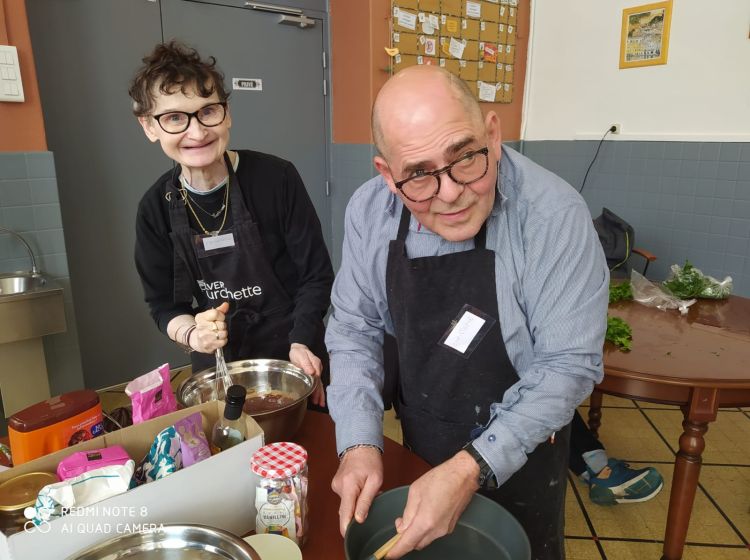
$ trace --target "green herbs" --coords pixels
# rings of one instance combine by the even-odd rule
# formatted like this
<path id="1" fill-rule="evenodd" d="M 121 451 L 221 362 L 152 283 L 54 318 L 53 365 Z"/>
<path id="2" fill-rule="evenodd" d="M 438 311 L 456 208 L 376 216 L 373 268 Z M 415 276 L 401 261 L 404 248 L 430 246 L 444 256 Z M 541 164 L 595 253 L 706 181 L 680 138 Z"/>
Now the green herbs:
<path id="1" fill-rule="evenodd" d="M 631 349 L 632 333 L 631 327 L 622 319 L 607 315 L 607 328 L 605 337 L 605 341 L 609 341 L 619 348 L 624 351 L 628 351 Z"/>
<path id="2" fill-rule="evenodd" d="M 609 303 L 612 304 L 620 301 L 633 299 L 632 287 L 630 281 L 626 281 L 614 284 L 610 284 L 609 291 Z"/>
<path id="3" fill-rule="evenodd" d="M 607 315 L 607 327 L 605 340 L 609 341 L 623 351 L 631 351 L 632 331 L 630 326 L 622 319 Z M 629 280 L 623 282 L 610 284 L 609 289 L 609 303 L 611 304 L 626 300 L 633 300 L 633 295 L 632 286 Z"/>
<path id="4" fill-rule="evenodd" d="M 670 292 L 675 296 L 683 299 L 696 298 L 722 299 L 726 298 L 731 294 L 732 288 L 732 279 L 728 276 L 721 282 L 714 278 L 703 274 L 700 270 L 695 268 L 689 261 L 686 261 L 684 266 L 672 265 L 671 270 L 672 275 L 668 280 L 663 283 L 666 290 Z"/>
<path id="5" fill-rule="evenodd" d="M 706 277 L 687 260 L 682 268 L 677 268 L 673 277 L 663 283 L 667 290 L 675 296 L 684 299 L 689 298 L 698 297 L 705 288 L 711 283 Z"/>

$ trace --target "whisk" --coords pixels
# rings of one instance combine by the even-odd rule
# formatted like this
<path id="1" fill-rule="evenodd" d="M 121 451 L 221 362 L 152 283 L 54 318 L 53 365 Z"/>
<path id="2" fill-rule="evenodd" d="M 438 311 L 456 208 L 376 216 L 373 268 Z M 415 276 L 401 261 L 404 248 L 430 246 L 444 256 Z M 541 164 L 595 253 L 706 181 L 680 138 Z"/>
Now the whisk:
<path id="1" fill-rule="evenodd" d="M 215 375 L 216 399 L 221 400 L 226 397 L 227 390 L 232 384 L 232 382 L 224 357 L 222 348 L 218 348 L 215 350 L 216 362 Z"/>

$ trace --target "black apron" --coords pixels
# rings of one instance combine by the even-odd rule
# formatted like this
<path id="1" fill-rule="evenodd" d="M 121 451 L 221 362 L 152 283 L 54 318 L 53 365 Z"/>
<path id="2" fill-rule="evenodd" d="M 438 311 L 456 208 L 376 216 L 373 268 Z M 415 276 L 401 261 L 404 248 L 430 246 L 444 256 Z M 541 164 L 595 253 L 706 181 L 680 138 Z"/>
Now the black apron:
<path id="1" fill-rule="evenodd" d="M 402 211 L 397 239 L 390 241 L 386 278 L 388 302 L 398 344 L 399 364 L 399 409 L 405 445 L 435 467 L 450 458 L 477 435 L 490 419 L 490 404 L 501 401 L 505 391 L 520 379 L 507 354 L 501 331 L 497 302 L 494 252 L 485 248 L 486 226 L 482 226 L 475 240 L 475 249 L 446 255 L 408 259 L 405 243 L 411 215 L 405 206 Z M 550 560 L 564 558 L 563 526 L 567 468 L 569 426 L 557 434 L 554 443 L 544 442 L 528 455 L 528 462 L 498 489 L 481 492 L 499 503 L 518 519 L 526 531 L 532 546 L 532 558 Z M 495 320 L 492 326 L 468 356 L 455 353 L 439 343 L 466 303 Z"/>
<path id="2" fill-rule="evenodd" d="M 232 214 L 232 226 L 223 230 L 219 234 L 233 233 L 234 246 L 206 251 L 204 247 L 201 235 L 190 227 L 186 205 L 182 193 L 174 180 L 167 184 L 171 230 L 170 234 L 174 247 L 174 301 L 192 301 L 196 281 L 209 298 L 206 309 L 218 306 L 226 300 L 230 305 L 227 321 L 228 327 L 228 341 L 224 349 L 225 358 L 228 362 L 246 359 L 261 358 L 289 360 L 289 334 L 292 329 L 294 303 L 278 279 L 265 253 L 256 215 L 251 207 L 246 207 L 237 177 L 226 152 L 224 158 L 229 175 L 229 210 Z M 215 366 L 215 355 L 192 352 L 191 357 L 194 372 Z M 323 361 L 326 374 L 327 354 L 324 343 L 324 330 L 321 322 L 315 341 L 310 350 Z"/>

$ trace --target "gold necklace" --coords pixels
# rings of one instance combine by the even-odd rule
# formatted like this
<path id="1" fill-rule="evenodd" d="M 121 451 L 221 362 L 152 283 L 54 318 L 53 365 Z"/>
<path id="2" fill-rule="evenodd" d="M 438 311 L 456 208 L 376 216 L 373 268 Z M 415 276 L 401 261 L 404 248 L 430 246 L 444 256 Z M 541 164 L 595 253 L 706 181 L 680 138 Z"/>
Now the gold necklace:
<path id="1" fill-rule="evenodd" d="M 191 199 L 185 188 L 181 188 L 182 193 L 187 206 L 195 218 L 199 226 L 206 235 L 217 236 L 222 230 L 225 224 L 228 212 L 229 192 L 229 188 L 232 181 L 228 180 L 226 187 L 224 205 L 224 215 L 221 224 L 218 229 L 212 232 L 208 231 L 203 224 L 196 213 L 191 204 Z"/>

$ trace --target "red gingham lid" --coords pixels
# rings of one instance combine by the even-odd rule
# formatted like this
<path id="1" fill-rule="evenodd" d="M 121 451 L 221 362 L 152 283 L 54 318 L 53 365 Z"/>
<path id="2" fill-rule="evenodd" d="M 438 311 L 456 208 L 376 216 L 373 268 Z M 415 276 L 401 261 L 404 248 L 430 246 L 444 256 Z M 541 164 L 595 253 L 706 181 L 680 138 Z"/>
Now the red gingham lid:
<path id="1" fill-rule="evenodd" d="M 300 445 L 290 442 L 277 442 L 263 446 L 254 453 L 251 460 L 251 466 L 252 472 L 264 478 L 287 478 L 298 474 L 306 464 L 308 455 L 305 449 Z"/>

